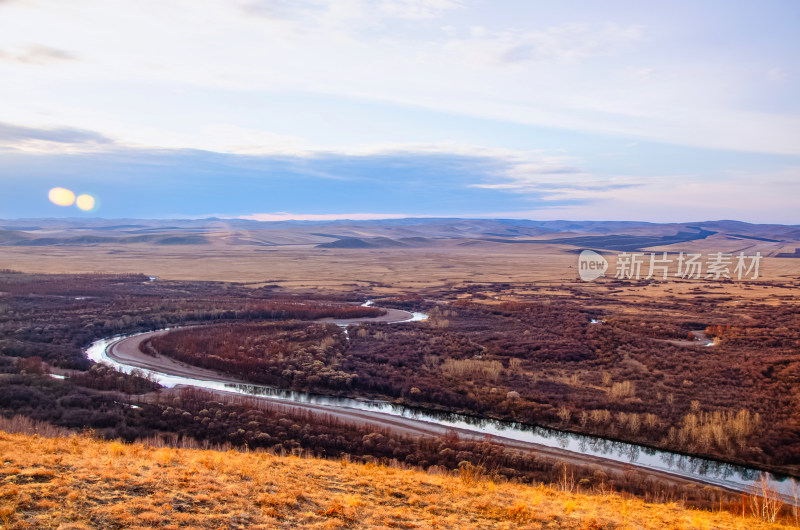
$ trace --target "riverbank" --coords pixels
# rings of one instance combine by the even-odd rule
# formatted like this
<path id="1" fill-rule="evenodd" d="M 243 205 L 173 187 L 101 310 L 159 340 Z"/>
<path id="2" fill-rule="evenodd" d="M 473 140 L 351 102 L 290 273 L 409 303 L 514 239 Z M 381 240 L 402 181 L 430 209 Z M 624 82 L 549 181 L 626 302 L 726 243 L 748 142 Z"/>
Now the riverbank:
<path id="1" fill-rule="evenodd" d="M 250 385 L 218 373 L 182 364 L 162 356 L 152 357 L 141 352 L 139 345 L 155 334 L 169 331 L 163 330 L 96 342 L 87 352 L 94 361 L 108 360 L 126 370 L 133 366 L 150 372 L 168 386 L 180 385 L 193 386 L 214 391 L 252 395 L 278 403 L 292 402 L 290 406 L 332 415 L 357 424 L 368 424 L 406 434 L 439 436 L 453 430 L 466 437 L 479 440 L 490 436 L 493 441 L 578 465 L 597 465 L 615 473 L 622 473 L 632 467 L 652 478 L 670 483 L 691 483 L 703 486 L 711 485 L 735 492 L 745 492 L 754 488 L 761 473 L 756 470 L 624 443 L 490 420 L 484 420 L 453 414 L 436 414 L 382 402 L 327 397 Z M 771 485 L 780 491 L 787 502 L 792 502 L 792 481 L 782 482 L 772 480 Z"/>

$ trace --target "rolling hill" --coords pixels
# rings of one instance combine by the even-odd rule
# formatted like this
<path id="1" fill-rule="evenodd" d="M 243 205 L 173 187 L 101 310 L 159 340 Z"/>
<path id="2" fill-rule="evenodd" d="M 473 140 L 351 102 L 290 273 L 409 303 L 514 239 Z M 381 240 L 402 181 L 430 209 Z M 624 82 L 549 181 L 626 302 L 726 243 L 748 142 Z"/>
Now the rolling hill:
<path id="1" fill-rule="evenodd" d="M 563 482 L 561 487 L 523 485 L 496 480 L 467 466 L 458 473 L 419 470 L 255 452 L 217 451 L 101 441 L 85 435 L 49 437 L 0 431 L 0 520 L 5 528 L 265 528 L 583 528 L 718 528 L 741 529 L 781 528 L 746 515 L 686 509 L 675 503 L 655 504 L 614 494 L 581 494 L 579 485 Z M 14 421 L 4 420 L 6 430 Z M 29 422 L 24 427 L 36 430 Z"/>

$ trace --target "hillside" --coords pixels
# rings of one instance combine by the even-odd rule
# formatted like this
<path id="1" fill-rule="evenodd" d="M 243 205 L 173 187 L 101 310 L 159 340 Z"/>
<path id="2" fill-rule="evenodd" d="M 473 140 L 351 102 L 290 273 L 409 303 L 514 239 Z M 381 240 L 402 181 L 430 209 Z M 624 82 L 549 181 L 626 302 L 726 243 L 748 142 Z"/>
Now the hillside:
<path id="1" fill-rule="evenodd" d="M 0 432 L 0 520 L 5 528 L 262 528 L 285 527 L 336 528 L 340 527 L 451 528 L 774 528 L 749 517 L 723 512 L 708 513 L 682 508 L 675 504 L 651 504 L 613 494 L 589 495 L 495 481 L 463 469 L 460 475 L 399 469 L 383 466 L 258 453 L 169 448 L 101 441 L 86 436 L 50 437 Z"/>
<path id="2" fill-rule="evenodd" d="M 763 255 L 760 278 L 797 278 L 800 268 L 797 251 L 800 246 L 800 229 L 795 225 L 752 224 L 732 221 L 706 221 L 691 223 L 584 222 L 481 219 L 416 219 L 412 218 L 369 221 L 261 222 L 237 219 L 156 220 L 94 219 L 36 219 L 0 220 L 0 248 L 3 254 L 3 268 L 38 273 L 87 272 L 120 273 L 139 272 L 165 280 L 204 280 L 276 285 L 284 289 L 352 291 L 360 287 L 380 288 L 382 294 L 476 282 L 573 281 L 576 277 L 577 252 L 588 247 L 608 254 L 611 275 L 615 270 L 616 252 L 669 252 L 674 260 L 679 252 Z"/>
<path id="3" fill-rule="evenodd" d="M 758 249 L 765 256 L 794 251 L 800 243 L 798 226 L 755 224 L 732 221 L 706 221 L 694 223 L 674 223 L 541 221 L 500 219 L 442 219 L 408 218 L 370 221 L 264 222 L 235 219 L 158 220 L 46 219 L 0 220 L 0 246 L 22 251 L 27 247 L 112 247 L 125 251 L 135 250 L 137 245 L 146 245 L 154 248 L 183 246 L 219 249 L 232 247 L 257 249 L 291 247 L 335 249 L 451 248 L 464 243 L 491 247 L 523 244 L 538 253 L 537 246 L 553 244 L 571 248 L 592 248 L 619 251 L 638 251 L 651 248 L 673 251 L 709 247 L 733 251 Z"/>

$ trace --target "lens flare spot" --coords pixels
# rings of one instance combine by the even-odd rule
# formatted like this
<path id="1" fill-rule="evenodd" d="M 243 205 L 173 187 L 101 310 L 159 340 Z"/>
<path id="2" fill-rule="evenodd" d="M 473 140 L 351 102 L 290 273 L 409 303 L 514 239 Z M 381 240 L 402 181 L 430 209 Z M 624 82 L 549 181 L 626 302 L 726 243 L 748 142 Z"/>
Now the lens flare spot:
<path id="1" fill-rule="evenodd" d="M 65 188 L 59 187 L 55 187 L 50 190 L 48 194 L 49 200 L 55 204 L 61 206 L 69 206 L 73 204 L 76 199 L 75 195 L 72 191 Z"/>
<path id="2" fill-rule="evenodd" d="M 88 194 L 83 194 L 78 196 L 76 200 L 76 204 L 78 208 L 84 211 L 89 211 L 93 209 L 95 205 L 95 198 Z"/>

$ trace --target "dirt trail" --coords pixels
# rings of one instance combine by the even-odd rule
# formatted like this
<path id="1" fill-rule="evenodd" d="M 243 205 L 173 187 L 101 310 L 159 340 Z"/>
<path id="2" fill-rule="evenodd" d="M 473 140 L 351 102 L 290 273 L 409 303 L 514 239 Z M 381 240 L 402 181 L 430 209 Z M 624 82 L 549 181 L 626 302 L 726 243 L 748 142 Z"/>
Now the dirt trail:
<path id="1" fill-rule="evenodd" d="M 703 347 L 714 346 L 714 341 L 707 336 L 704 330 L 691 330 L 695 340 L 685 339 L 655 339 L 659 342 L 664 342 L 679 346 L 692 347 L 700 346 Z"/>
<path id="2" fill-rule="evenodd" d="M 117 341 L 110 345 L 106 352 L 110 358 L 124 365 L 150 370 L 168 375 L 226 383 L 248 383 L 229 375 L 222 374 L 215 371 L 190 365 L 162 355 L 151 355 L 141 352 L 140 345 L 147 340 L 174 331 L 179 328 L 161 330 L 137 335 Z M 414 314 L 403 310 L 384 308 L 385 314 L 375 317 L 364 317 L 349 319 L 324 318 L 316 321 L 345 326 L 364 322 L 385 323 L 394 323 L 406 321 L 412 318 Z"/>
<path id="3" fill-rule="evenodd" d="M 218 382 L 246 383 L 229 375 L 222 374 L 211 370 L 186 364 L 162 355 L 149 355 L 142 352 L 139 346 L 146 340 L 168 333 L 174 330 L 160 330 L 155 332 L 145 333 L 122 339 L 109 345 L 106 351 L 107 356 L 113 360 L 125 365 L 161 373 L 167 375 Z"/>
<path id="4" fill-rule="evenodd" d="M 396 323 L 406 321 L 412 318 L 413 314 L 407 311 L 397 309 L 385 308 L 381 308 L 386 312 L 385 314 L 377 317 L 363 317 L 348 319 L 343 319 L 327 318 L 319 319 L 318 322 L 331 322 L 341 326 L 345 326 L 364 322 L 381 323 Z"/>

